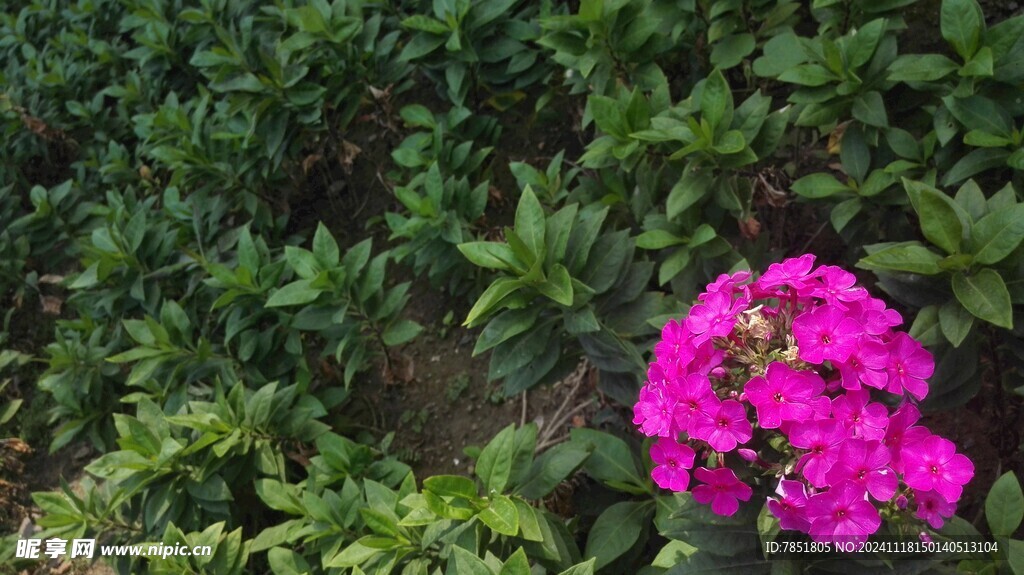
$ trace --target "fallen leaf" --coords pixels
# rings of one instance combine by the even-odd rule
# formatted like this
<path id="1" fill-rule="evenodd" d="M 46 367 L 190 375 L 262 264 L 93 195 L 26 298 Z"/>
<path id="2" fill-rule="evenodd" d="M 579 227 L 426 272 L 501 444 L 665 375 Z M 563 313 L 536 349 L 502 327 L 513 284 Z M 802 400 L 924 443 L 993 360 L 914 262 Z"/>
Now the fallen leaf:
<path id="1" fill-rule="evenodd" d="M 58 316 L 61 314 L 63 299 L 53 296 L 40 296 L 40 299 L 44 314 Z"/>

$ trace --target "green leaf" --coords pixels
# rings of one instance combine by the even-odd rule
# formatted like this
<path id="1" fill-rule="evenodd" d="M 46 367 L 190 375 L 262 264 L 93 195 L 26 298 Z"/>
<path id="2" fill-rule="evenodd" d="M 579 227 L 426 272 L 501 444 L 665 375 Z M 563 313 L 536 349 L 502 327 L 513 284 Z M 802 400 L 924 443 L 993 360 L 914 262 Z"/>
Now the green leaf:
<path id="1" fill-rule="evenodd" d="M 970 332 L 974 322 L 974 316 L 959 303 L 954 299 L 946 302 L 939 310 L 938 316 L 941 330 L 943 334 L 954 347 L 958 347 Z"/>
<path id="2" fill-rule="evenodd" d="M 565 306 L 571 306 L 573 303 L 573 293 L 572 280 L 565 266 L 561 264 L 555 264 L 551 270 L 547 277 L 547 281 L 537 286 L 538 291 L 549 298 L 558 303 Z"/>
<path id="3" fill-rule="evenodd" d="M 498 575 L 531 575 L 529 560 L 524 549 L 520 547 L 505 561 Z"/>
<path id="4" fill-rule="evenodd" d="M 888 120 L 884 101 L 878 91 L 871 91 L 860 95 L 855 99 L 852 108 L 852 113 L 854 118 L 868 125 L 883 128 L 888 127 Z"/>
<path id="5" fill-rule="evenodd" d="M 852 198 L 836 205 L 832 210 L 830 214 L 830 220 L 834 228 L 837 232 L 841 232 L 857 214 L 861 213 L 862 205 L 860 198 Z"/>
<path id="6" fill-rule="evenodd" d="M 642 502 L 627 501 L 617 503 L 604 510 L 595 522 L 589 533 L 584 555 L 596 558 L 595 568 L 599 569 L 607 565 L 627 551 L 636 543 L 650 519 L 654 509 L 650 501 Z"/>
<path id="7" fill-rule="evenodd" d="M 905 242 L 892 245 L 869 255 L 858 262 L 856 266 L 863 269 L 889 271 L 902 271 L 925 275 L 936 275 L 942 272 L 937 264 L 944 258 L 917 242 Z"/>
<path id="8" fill-rule="evenodd" d="M 731 90 L 720 70 L 715 69 L 704 82 L 700 100 L 700 108 L 702 119 L 707 121 L 712 133 L 717 132 L 719 126 L 728 126 L 731 121 L 733 112 L 733 98 Z"/>
<path id="9" fill-rule="evenodd" d="M 840 159 L 844 170 L 855 182 L 863 182 L 869 170 L 871 158 L 864 132 L 861 126 L 855 124 L 847 128 L 842 138 L 841 143 Z"/>
<path id="10" fill-rule="evenodd" d="M 964 126 L 970 130 L 977 130 L 1007 138 L 1012 137 L 1013 127 L 1013 122 L 1007 110 L 991 99 L 978 95 L 973 95 L 966 98 L 956 98 L 952 96 L 946 96 L 942 100 L 949 112 Z"/>
<path id="11" fill-rule="evenodd" d="M 485 327 L 482 331 L 473 350 L 473 355 L 475 356 L 527 330 L 533 326 L 542 308 L 538 306 L 531 306 L 524 309 L 506 311 L 494 317 Z"/>
<path id="12" fill-rule="evenodd" d="M 743 133 L 738 130 L 728 130 L 718 139 L 713 147 L 714 151 L 724 155 L 735 154 L 742 151 L 746 145 Z"/>
<path id="13" fill-rule="evenodd" d="M 976 147 L 987 147 L 1000 148 L 1008 146 L 1012 144 L 1012 140 L 1001 136 L 997 136 L 981 130 L 972 130 L 964 135 L 963 142 L 968 145 Z"/>
<path id="14" fill-rule="evenodd" d="M 317 260 L 326 268 L 336 267 L 339 263 L 340 259 L 340 251 L 337 243 L 328 229 L 321 223 L 318 224 L 313 241 L 313 253 Z"/>
<path id="15" fill-rule="evenodd" d="M 501 301 L 508 295 L 521 288 L 523 284 L 520 280 L 511 278 L 497 278 L 478 299 L 469 313 L 463 324 L 464 326 L 473 327 L 477 324 L 478 320 L 484 317 L 500 304 Z"/>
<path id="16" fill-rule="evenodd" d="M 1024 495 L 1019 481 L 1012 471 L 1007 471 L 992 486 L 985 500 L 985 513 L 988 524 L 994 536 L 999 537 L 1010 537 L 1019 527 L 1024 516 Z"/>
<path id="17" fill-rule="evenodd" d="M 959 55 L 966 61 L 970 60 L 978 48 L 984 28 L 984 17 L 981 9 L 975 0 L 943 0 L 940 13 L 940 25 L 942 37 L 948 41 Z"/>
<path id="18" fill-rule="evenodd" d="M 281 547 L 272 547 L 267 554 L 267 558 L 272 571 L 276 575 L 304 575 L 312 572 L 310 566 L 302 556 L 292 550 Z"/>
<path id="19" fill-rule="evenodd" d="M 978 220 L 971 228 L 970 243 L 975 262 L 985 265 L 990 265 L 1001 261 L 1017 248 L 1024 239 L 1024 204 L 1014 204 L 1012 208 L 992 212 Z"/>
<path id="20" fill-rule="evenodd" d="M 402 20 L 401 24 L 403 27 L 432 34 L 445 34 L 452 31 L 445 23 L 425 15 L 417 14 Z"/>
<path id="21" fill-rule="evenodd" d="M 1014 575 L 1024 575 L 1024 541 L 1012 539 L 1008 540 L 1007 561 Z"/>
<path id="22" fill-rule="evenodd" d="M 942 79 L 960 67 L 956 62 L 940 54 L 926 54 L 924 55 L 902 55 L 890 64 L 888 70 L 888 80 L 898 82 L 932 82 Z"/>
<path id="23" fill-rule="evenodd" d="M 921 230 L 931 243 L 942 249 L 948 254 L 955 254 L 959 252 L 964 235 L 964 223 L 960 216 L 957 212 L 959 208 L 948 195 L 930 186 L 924 185 L 916 185 L 908 180 L 904 180 L 906 189 L 914 208 L 921 220 Z"/>
<path id="24" fill-rule="evenodd" d="M 592 453 L 586 464 L 586 470 L 591 476 L 600 481 L 634 485 L 638 487 L 643 487 L 645 482 L 637 468 L 634 460 L 632 451 L 626 443 L 621 439 L 605 432 L 584 428 L 575 428 L 570 431 L 572 441 L 592 445 L 593 449 Z"/>
<path id="25" fill-rule="evenodd" d="M 479 241 L 458 244 L 458 249 L 469 261 L 478 266 L 490 269 L 509 270 L 516 268 L 522 269 L 524 267 L 515 255 L 513 251 L 508 245 L 498 242 Z"/>
<path id="26" fill-rule="evenodd" d="M 449 569 L 449 572 L 454 572 L 455 575 L 494 575 L 494 571 L 481 559 L 473 553 L 462 547 L 454 544 L 451 548 L 452 552 L 452 561 L 454 569 Z"/>
<path id="27" fill-rule="evenodd" d="M 519 517 L 517 508 L 513 501 L 507 496 L 500 494 L 495 494 L 491 496 L 488 507 L 481 511 L 478 516 L 480 520 L 497 533 L 509 536 L 516 536 L 519 530 Z"/>
<path id="28" fill-rule="evenodd" d="M 659 285 L 664 285 L 685 269 L 690 262 L 691 254 L 689 247 L 683 247 L 673 252 L 659 267 Z"/>
<path id="29" fill-rule="evenodd" d="M 972 59 L 961 68 L 959 75 L 966 77 L 990 77 L 994 75 L 992 50 L 986 46 L 982 46 L 975 54 Z"/>
<path id="30" fill-rule="evenodd" d="M 986 268 L 971 276 L 959 272 L 953 276 L 952 285 L 954 293 L 962 305 L 975 316 L 992 324 L 1009 329 L 1013 328 L 1013 317 L 1011 303 L 1007 288 L 1001 276 L 994 270 Z"/>
<path id="31" fill-rule="evenodd" d="M 992 148 L 978 148 L 964 156 L 946 172 L 942 179 L 942 185 L 951 186 L 986 170 L 1002 167 L 1007 162 L 1010 152 L 1004 149 Z"/>
<path id="32" fill-rule="evenodd" d="M 539 257 L 545 250 L 545 217 L 543 208 L 531 188 L 527 186 L 523 192 L 516 211 L 514 228 L 516 233 L 533 255 Z"/>
<path id="33" fill-rule="evenodd" d="M 914 320 L 909 331 L 909 335 L 926 347 L 943 344 L 943 337 L 938 316 L 938 306 L 934 305 L 929 305 L 920 310 Z"/>
<path id="34" fill-rule="evenodd" d="M 424 106 L 419 104 L 404 106 L 400 111 L 400 116 L 407 125 L 411 127 L 418 127 L 432 129 L 436 126 L 436 121 L 432 112 Z"/>
<path id="35" fill-rule="evenodd" d="M 816 64 L 804 64 L 788 69 L 779 75 L 778 81 L 792 83 L 808 87 L 818 87 L 839 80 L 836 75 L 823 66 Z"/>
<path id="36" fill-rule="evenodd" d="M 294 305 L 301 305 L 309 303 L 315 300 L 323 290 L 311 287 L 312 280 L 306 279 L 301 279 L 285 285 L 273 293 L 267 301 L 264 307 L 278 307 Z"/>
<path id="37" fill-rule="evenodd" d="M 405 319 L 399 319 L 388 326 L 382 334 L 383 343 L 387 346 L 395 346 L 403 344 L 413 340 L 422 332 L 423 328 L 420 324 L 414 321 Z"/>
<path id="38" fill-rule="evenodd" d="M 686 243 L 685 239 L 665 230 L 660 230 L 656 229 L 647 231 L 638 236 L 636 240 L 636 244 L 638 248 L 651 250 L 662 249 L 674 245 Z"/>
<path id="39" fill-rule="evenodd" d="M 846 191 L 852 191 L 852 188 L 839 182 L 835 177 L 830 174 L 819 172 L 802 177 L 791 185 L 792 191 L 803 197 L 811 199 L 816 199 L 825 198 Z"/>
<path id="40" fill-rule="evenodd" d="M 591 451 L 590 446 L 580 444 L 573 442 L 563 442 L 546 451 L 536 459 L 521 484 L 516 490 L 518 494 L 527 499 L 538 500 L 547 496 L 563 481 L 573 473 L 586 461 Z"/>
<path id="41" fill-rule="evenodd" d="M 594 575 L 596 558 L 591 558 L 585 562 L 573 566 L 559 573 L 558 575 Z"/>
<path id="42" fill-rule="evenodd" d="M 755 74 L 762 77 L 776 77 L 787 70 L 805 62 L 807 57 L 798 37 L 791 31 L 787 31 L 773 37 L 767 41 L 763 47 L 763 55 L 753 62 L 752 69 Z"/>
<path id="43" fill-rule="evenodd" d="M 423 480 L 423 488 L 437 495 L 442 496 L 448 496 L 462 498 L 472 500 L 476 499 L 478 494 L 476 485 L 473 480 L 463 476 L 447 475 L 430 476 Z"/>
<path id="44" fill-rule="evenodd" d="M 498 433 L 482 450 L 475 466 L 475 471 L 484 483 L 489 493 L 502 493 L 508 483 L 512 468 L 513 457 L 515 450 L 515 424 L 509 424 Z"/>
<path id="45" fill-rule="evenodd" d="M 743 33 L 729 35 L 715 43 L 710 56 L 710 63 L 714 66 L 720 69 L 727 69 L 738 65 L 742 60 L 753 52 L 755 48 L 755 39 L 753 35 L 749 33 Z"/>
<path id="46" fill-rule="evenodd" d="M 690 207 L 705 197 L 710 189 L 713 182 L 713 175 L 710 170 L 703 170 L 689 165 L 680 179 L 672 188 L 666 201 L 666 214 L 669 220 L 674 220 Z"/>

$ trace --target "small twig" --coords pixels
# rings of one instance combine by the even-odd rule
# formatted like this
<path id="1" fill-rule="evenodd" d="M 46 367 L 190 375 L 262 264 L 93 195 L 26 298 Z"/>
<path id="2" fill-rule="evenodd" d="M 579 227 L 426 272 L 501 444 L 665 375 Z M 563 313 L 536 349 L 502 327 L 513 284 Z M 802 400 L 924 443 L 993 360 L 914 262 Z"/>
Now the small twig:
<path id="1" fill-rule="evenodd" d="M 525 390 L 521 393 L 521 410 L 520 427 L 524 426 L 526 422 L 527 412 L 527 394 Z"/>
<path id="2" fill-rule="evenodd" d="M 578 376 L 578 373 L 574 373 L 572 376 L 575 380 L 572 387 L 556 411 L 551 420 L 551 424 L 545 424 L 541 437 L 541 441 L 548 439 L 554 432 L 551 430 L 557 428 L 556 424 L 560 419 L 562 413 L 575 396 L 578 389 L 582 382 L 582 378 Z"/>
<path id="3" fill-rule="evenodd" d="M 802 248 L 798 253 L 806 253 L 807 250 L 813 242 L 820 234 L 828 223 L 827 221 L 822 223 L 811 237 L 807 241 Z"/>
<path id="4" fill-rule="evenodd" d="M 555 430 L 560 428 L 567 424 L 574 415 L 585 409 L 595 402 L 593 398 L 573 408 L 560 419 L 562 420 L 553 421 L 551 426 L 547 429 Z M 537 446 L 534 452 L 538 453 L 551 446 L 561 442 L 569 437 L 565 435 L 552 439 L 548 437 L 554 433 L 549 433 Z"/>

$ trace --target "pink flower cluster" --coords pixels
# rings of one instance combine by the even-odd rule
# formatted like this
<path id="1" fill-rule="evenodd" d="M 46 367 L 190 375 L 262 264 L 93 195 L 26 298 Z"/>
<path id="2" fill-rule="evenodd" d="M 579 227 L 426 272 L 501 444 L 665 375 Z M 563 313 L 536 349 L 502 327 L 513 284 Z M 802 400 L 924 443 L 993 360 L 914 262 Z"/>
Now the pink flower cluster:
<path id="1" fill-rule="evenodd" d="M 855 284 L 855 275 L 835 266 L 814 266 L 814 256 L 809 254 L 774 264 L 755 282 L 747 271 L 723 276 L 708 286 L 683 322 L 670 321 L 664 328 L 636 406 L 634 422 L 646 436 L 658 437 L 651 449 L 654 481 L 662 488 L 684 492 L 690 485 L 690 470 L 699 458 L 707 462 L 692 473 L 700 483 L 692 488 L 692 497 L 721 515 L 733 515 L 754 490 L 738 477 L 778 479 L 775 494 L 766 503 L 784 529 L 806 532 L 816 541 L 860 541 L 877 531 L 883 519 L 905 511 L 913 500 L 912 513 L 937 530 L 954 512 L 964 486 L 974 475 L 973 463 L 949 441 L 916 424 L 921 416 L 915 404 L 926 396 L 934 365 L 932 355 L 906 333 L 894 329 L 902 323 L 901 315 Z M 735 451 L 740 458 L 727 462 L 726 455 Z"/>

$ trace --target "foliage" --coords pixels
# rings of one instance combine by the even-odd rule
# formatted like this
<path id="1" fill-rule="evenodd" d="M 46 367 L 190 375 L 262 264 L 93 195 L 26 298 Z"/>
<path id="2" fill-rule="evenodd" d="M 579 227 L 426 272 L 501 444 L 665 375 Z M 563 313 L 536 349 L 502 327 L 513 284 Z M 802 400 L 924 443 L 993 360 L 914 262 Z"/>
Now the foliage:
<path id="1" fill-rule="evenodd" d="M 592 573 L 850 569 L 834 562 L 763 561 L 762 543 L 780 536 L 767 511 L 751 508 L 726 519 L 709 516 L 689 495 L 659 492 L 641 438 L 607 432 L 627 429 L 658 331 L 719 274 L 766 267 L 805 246 L 822 260 L 861 269 L 860 280 L 877 296 L 886 294 L 937 360 L 924 415 L 970 404 L 1010 428 L 1024 392 L 1021 220 L 1024 16 L 1009 17 L 975 0 L 942 0 L 937 11 L 913 0 L 608 0 L 379 2 L 367 0 L 32 0 L 0 3 L 0 300 L 4 309 L 0 363 L 19 368 L 11 384 L 0 385 L 0 416 L 15 430 L 34 413 L 47 413 L 52 451 L 88 442 L 93 459 L 79 483 L 34 495 L 48 533 L 128 543 L 202 543 L 216 548 L 212 558 L 121 559 L 116 568 L 125 573 Z M 556 446 L 532 424 L 506 428 L 474 456 L 476 476 L 417 477 L 394 456 L 394 435 L 358 420 L 378 396 L 373 387 L 401 379 L 405 347 L 431 322 L 426 304 L 440 290 L 454 316 L 464 317 L 502 395 L 530 394 L 567 376 L 584 358 L 593 367 L 600 409 L 578 427 Z M 940 536 L 1007 537 L 1005 551 L 961 562 L 961 570 L 1021 573 L 1018 438 L 1008 433 L 986 452 L 1007 475 L 963 499 L 963 518 L 951 519 Z M 577 486 L 573 510 L 558 505 Z"/>

